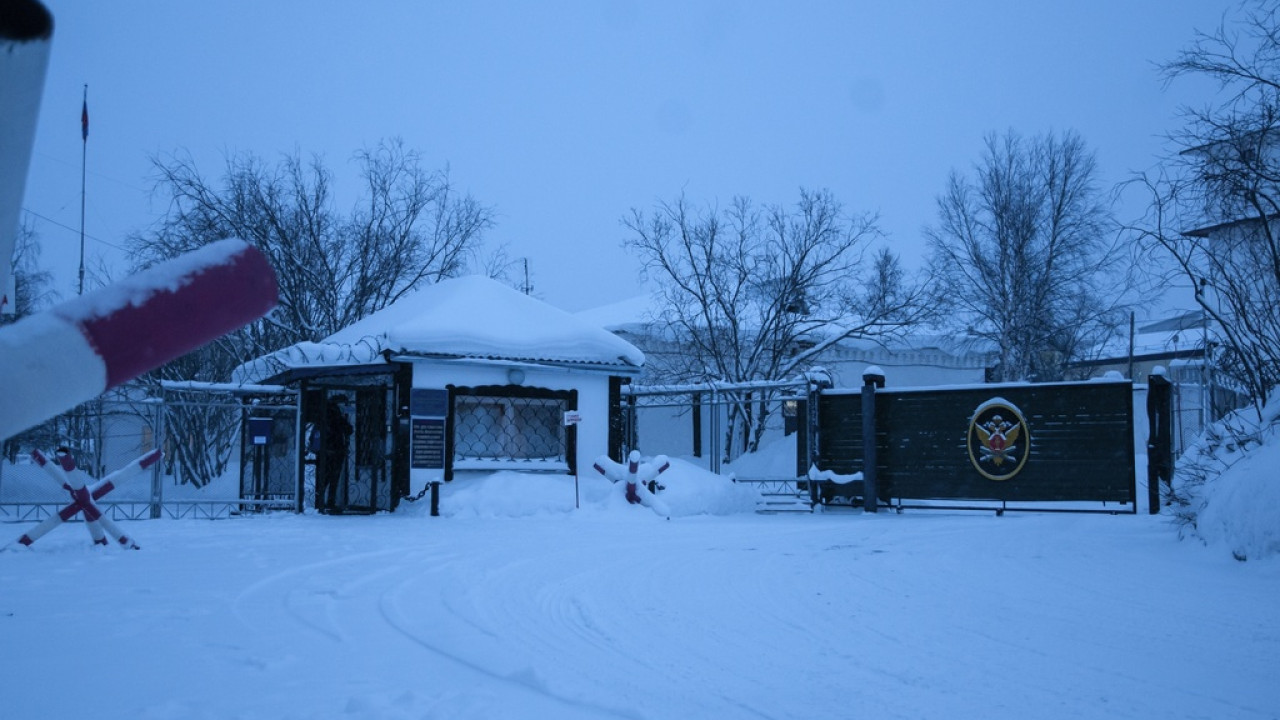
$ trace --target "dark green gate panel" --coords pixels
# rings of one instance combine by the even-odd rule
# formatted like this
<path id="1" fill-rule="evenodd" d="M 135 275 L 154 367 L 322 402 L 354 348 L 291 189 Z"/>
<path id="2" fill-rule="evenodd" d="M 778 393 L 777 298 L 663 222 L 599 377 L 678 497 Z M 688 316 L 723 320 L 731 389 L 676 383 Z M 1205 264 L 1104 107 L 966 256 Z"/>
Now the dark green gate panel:
<path id="1" fill-rule="evenodd" d="M 1135 489 L 1132 405 L 1132 385 L 1128 381 L 984 386 L 939 390 L 881 390 L 876 394 L 877 467 L 880 499 L 896 498 L 961 500 L 1133 502 Z M 1021 412 L 1031 442 L 1021 470 L 1007 479 L 994 480 L 984 476 L 970 459 L 969 436 L 971 420 L 981 405 L 997 399 Z M 861 396 L 856 393 L 823 393 L 819 411 L 819 467 L 842 473 L 861 471 Z"/>
<path id="2" fill-rule="evenodd" d="M 819 434 L 818 468 L 842 474 L 850 474 L 862 471 L 862 439 L 861 396 L 855 392 L 834 394 L 823 392 L 819 398 L 818 420 Z"/>

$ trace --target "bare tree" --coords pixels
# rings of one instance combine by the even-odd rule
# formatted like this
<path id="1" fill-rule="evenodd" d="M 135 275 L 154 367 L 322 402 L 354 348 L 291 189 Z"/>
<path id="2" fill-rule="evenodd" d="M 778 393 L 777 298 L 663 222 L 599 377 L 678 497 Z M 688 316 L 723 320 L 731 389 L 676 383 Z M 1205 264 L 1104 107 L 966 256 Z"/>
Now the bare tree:
<path id="1" fill-rule="evenodd" d="M 202 176 L 188 156 L 154 161 L 158 174 L 157 189 L 170 197 L 170 212 L 156 229 L 130 238 L 133 256 L 139 265 L 149 265 L 225 237 L 238 237 L 263 249 L 278 273 L 281 299 L 279 308 L 253 328 L 255 344 L 265 352 L 302 340 L 318 340 L 391 303 L 412 290 L 462 272 L 493 222 L 493 211 L 469 196 L 456 196 L 446 170 L 432 173 L 422 169 L 420 156 L 395 139 L 357 153 L 365 192 L 348 216 L 336 211 L 331 193 L 332 174 L 316 156 L 306 163 L 297 154 L 286 156 L 273 168 L 251 155 L 230 158 L 220 186 L 214 186 Z"/>
<path id="2" fill-rule="evenodd" d="M 1026 140 L 1012 132 L 987 136 L 983 157 L 974 169 L 974 179 L 953 171 L 945 191 L 938 199 L 938 223 L 927 230 L 931 251 L 931 265 L 939 281 L 937 302 L 968 325 L 972 333 L 997 345 L 1000 359 L 993 381 L 1061 379 L 1064 364 L 1104 338 L 1117 327 L 1122 294 L 1113 290 L 1121 254 L 1116 251 L 1109 208 L 1095 184 L 1095 158 L 1076 133 L 1042 135 Z"/>
<path id="3" fill-rule="evenodd" d="M 1164 160 L 1159 170 L 1139 177 L 1136 181 L 1150 192 L 1151 203 L 1146 217 L 1132 227 L 1143 251 L 1168 263 L 1160 268 L 1195 288 L 1195 300 L 1220 329 L 1222 345 L 1215 360 L 1245 385 L 1261 406 L 1280 380 L 1280 213 L 1280 8 L 1274 1 L 1247 4 L 1239 17 L 1227 20 L 1211 33 L 1198 33 L 1190 46 L 1162 68 L 1169 81 L 1186 76 L 1204 76 L 1218 82 L 1222 91 L 1217 105 L 1184 110 L 1186 125 L 1171 137 L 1176 150 Z"/>
<path id="4" fill-rule="evenodd" d="M 30 225 L 24 223 L 19 226 L 15 240 L 13 257 L 11 259 L 11 274 L 14 279 L 15 291 L 12 308 L 13 314 L 0 316 L 0 324 L 6 324 L 26 316 L 50 304 L 57 297 L 51 288 L 53 276 L 46 270 L 42 270 L 39 259 L 41 249 L 38 237 L 35 231 Z"/>
<path id="5" fill-rule="evenodd" d="M 666 382 L 779 380 L 794 375 L 837 342 L 849 338 L 890 334 L 918 321 L 925 311 L 920 287 L 907 286 L 893 254 L 883 250 L 868 267 L 865 256 L 870 242 L 880 235 L 872 215 L 848 215 L 831 193 L 802 190 L 795 207 L 758 207 L 746 198 L 735 198 L 727 210 L 694 208 L 684 196 L 646 212 L 635 208 L 622 222 L 629 233 L 624 244 L 640 257 L 662 300 L 657 316 L 663 332 L 683 349 L 656 370 Z M 731 415 L 729 435 L 745 429 L 748 449 L 754 449 L 765 422 L 764 404 L 754 412 L 745 399 Z"/>
<path id="6" fill-rule="evenodd" d="M 142 268 L 226 237 L 238 237 L 262 249 L 277 272 L 281 302 L 268 316 L 154 372 L 152 379 L 225 381 L 238 364 L 300 341 L 317 341 L 392 303 L 410 291 L 463 272 L 493 222 L 493 211 L 469 196 L 459 196 L 451 186 L 447 170 L 431 172 L 422 168 L 420 155 L 396 139 L 356 153 L 364 193 L 347 215 L 336 209 L 331 189 L 332 174 L 318 156 L 304 162 L 298 154 L 286 155 L 274 167 L 251 155 L 229 158 L 220 183 L 207 181 L 187 155 L 155 160 L 157 191 L 169 197 L 169 212 L 155 228 L 129 238 L 134 263 Z M 173 432 L 201 444 L 200 427 L 209 420 L 197 414 L 170 416 Z M 223 459 L 187 463 L 179 456 L 186 477 L 200 485 L 224 465 Z M 212 437 L 204 447 L 187 452 L 193 459 L 208 451 L 216 456 L 229 452 L 230 443 Z"/>

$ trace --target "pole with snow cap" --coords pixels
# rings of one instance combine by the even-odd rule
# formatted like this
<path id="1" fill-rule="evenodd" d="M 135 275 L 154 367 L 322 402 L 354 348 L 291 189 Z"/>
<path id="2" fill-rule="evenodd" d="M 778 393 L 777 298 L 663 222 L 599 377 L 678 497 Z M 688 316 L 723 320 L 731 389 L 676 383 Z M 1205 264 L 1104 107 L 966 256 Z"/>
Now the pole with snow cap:
<path id="1" fill-rule="evenodd" d="M 641 457 L 639 452 L 633 450 L 629 455 L 628 460 L 626 482 L 626 497 L 629 503 L 636 504 L 640 502 L 636 488 L 637 479 Z"/>

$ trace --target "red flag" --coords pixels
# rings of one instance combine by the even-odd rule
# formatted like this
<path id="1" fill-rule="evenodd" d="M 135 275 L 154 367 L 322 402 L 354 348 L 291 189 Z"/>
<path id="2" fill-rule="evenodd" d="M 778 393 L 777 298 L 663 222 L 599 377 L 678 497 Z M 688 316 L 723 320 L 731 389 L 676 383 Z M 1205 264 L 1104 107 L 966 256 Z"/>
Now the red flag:
<path id="1" fill-rule="evenodd" d="M 83 103 L 81 120 L 82 124 L 82 140 L 87 141 L 89 130 L 89 117 L 87 107 L 87 99 Z"/>

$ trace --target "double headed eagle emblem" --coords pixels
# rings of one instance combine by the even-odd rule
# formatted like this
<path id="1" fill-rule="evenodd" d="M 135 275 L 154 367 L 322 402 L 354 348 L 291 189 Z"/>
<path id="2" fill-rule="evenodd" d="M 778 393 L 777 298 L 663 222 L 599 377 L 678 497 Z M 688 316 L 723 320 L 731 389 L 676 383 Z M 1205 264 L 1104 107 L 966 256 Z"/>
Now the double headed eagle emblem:
<path id="1" fill-rule="evenodd" d="M 991 461 L 998 469 L 1008 459 L 1011 453 L 1016 453 L 1018 448 L 1015 444 L 1020 434 L 1021 426 L 1004 420 L 998 413 L 985 423 L 981 424 L 975 424 L 975 431 L 981 443 L 980 452 L 980 461 Z"/>
<path id="2" fill-rule="evenodd" d="M 1030 434 L 1022 413 L 1011 403 L 1000 398 L 993 398 L 979 405 L 971 418 L 968 440 L 968 450 L 972 465 L 981 475 L 991 480 L 999 481 L 1008 480 L 1020 472 L 1028 457 L 1030 445 Z"/>

